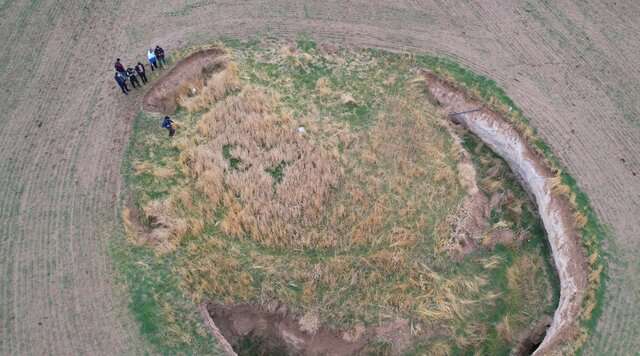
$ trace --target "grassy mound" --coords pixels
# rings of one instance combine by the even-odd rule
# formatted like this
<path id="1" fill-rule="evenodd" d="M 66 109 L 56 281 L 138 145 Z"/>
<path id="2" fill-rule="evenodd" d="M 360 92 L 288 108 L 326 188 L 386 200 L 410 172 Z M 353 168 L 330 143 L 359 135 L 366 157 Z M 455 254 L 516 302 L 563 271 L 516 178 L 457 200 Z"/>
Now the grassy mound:
<path id="1" fill-rule="evenodd" d="M 165 137 L 157 118 L 139 114 L 131 141 L 125 171 L 136 214 L 125 213 L 131 242 L 146 251 L 155 251 L 154 265 L 171 275 L 171 284 L 195 301 L 212 300 L 228 303 L 246 302 L 265 304 L 276 301 L 287 305 L 308 331 L 316 330 L 320 324 L 350 333 L 402 319 L 410 321 L 404 333 L 412 335 L 411 344 L 403 346 L 403 352 L 463 353 L 477 349 L 486 354 L 507 354 L 529 326 L 554 311 L 557 292 L 541 225 L 529 201 L 503 162 L 472 137 L 462 134 L 463 147 L 458 147 L 436 109 L 430 105 L 419 82 L 413 81 L 421 62 L 414 57 L 381 52 L 319 49 L 313 42 L 302 40 L 295 45 L 271 43 L 241 45 L 231 52 L 230 62 L 207 73 L 204 79 L 189 84 L 179 100 L 178 133 L 172 141 Z M 499 234 L 507 237 L 463 257 L 451 257 L 451 238 L 467 193 L 461 186 L 458 168 L 461 148 L 472 153 L 479 188 L 492 203 L 484 233 L 486 241 Z M 173 298 L 154 292 L 148 297 L 161 299 L 157 304 L 169 308 Z M 160 278 L 145 288 L 160 289 L 164 281 Z M 149 273 L 142 269 L 130 272 L 137 276 Z M 160 325 L 154 333 L 165 333 Z M 144 227 L 136 229 L 137 219 Z"/>

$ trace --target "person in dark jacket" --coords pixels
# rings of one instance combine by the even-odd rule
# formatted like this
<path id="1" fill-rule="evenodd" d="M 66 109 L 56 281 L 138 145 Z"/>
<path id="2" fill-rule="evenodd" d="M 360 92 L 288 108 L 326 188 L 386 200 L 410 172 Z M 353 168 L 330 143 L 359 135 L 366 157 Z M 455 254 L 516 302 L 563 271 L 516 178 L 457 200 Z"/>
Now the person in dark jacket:
<path id="1" fill-rule="evenodd" d="M 171 120 L 169 116 L 165 116 L 164 121 L 163 119 L 162 127 L 167 129 L 169 132 L 169 137 L 170 137 L 174 136 L 176 131 L 173 125 L 173 121 Z"/>
<path id="2" fill-rule="evenodd" d="M 166 64 L 165 60 L 165 56 L 164 49 L 157 45 L 154 51 L 155 54 L 159 65 L 161 67 Z"/>
<path id="3" fill-rule="evenodd" d="M 120 61 L 120 58 L 117 58 L 115 64 L 114 63 L 114 67 L 116 71 L 116 72 L 120 73 L 124 75 L 126 75 L 125 67 L 123 65 Z"/>
<path id="4" fill-rule="evenodd" d="M 124 94 L 127 95 L 128 95 L 129 90 L 126 84 L 126 78 L 122 73 L 118 72 L 116 72 L 114 78 Z"/>
<path id="5" fill-rule="evenodd" d="M 147 83 L 146 72 L 144 65 L 140 62 L 137 62 L 139 63 L 135 66 L 135 71 L 136 71 L 138 75 L 141 79 L 144 85 Z"/>
<path id="6" fill-rule="evenodd" d="M 136 71 L 132 68 L 131 67 L 127 68 L 127 76 L 129 79 L 133 87 L 133 88 L 140 87 L 141 85 L 137 79 L 136 75 Z"/>

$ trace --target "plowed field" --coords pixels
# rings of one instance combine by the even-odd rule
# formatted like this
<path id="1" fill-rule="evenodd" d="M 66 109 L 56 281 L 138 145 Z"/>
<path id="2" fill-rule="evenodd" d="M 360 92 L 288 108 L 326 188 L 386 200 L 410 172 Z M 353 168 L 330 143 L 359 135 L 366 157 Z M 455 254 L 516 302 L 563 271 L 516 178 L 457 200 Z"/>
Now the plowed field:
<path id="1" fill-rule="evenodd" d="M 611 2 L 561 0 L 553 2 L 503 1 L 452 2 L 419 0 L 390 2 L 378 0 L 331 1 L 164 1 L 144 3 L 131 1 L 0 1 L 0 182 L 0 354 L 139 354 L 149 347 L 137 334 L 138 327 L 127 313 L 125 294 L 114 283 L 113 266 L 108 258 L 107 242 L 119 225 L 118 198 L 122 183 L 120 164 L 134 115 L 139 111 L 141 95 L 122 96 L 112 77 L 112 61 L 117 55 L 127 64 L 143 59 L 145 48 L 161 43 L 168 50 L 225 36 L 244 38 L 261 35 L 291 38 L 305 32 L 320 43 L 430 53 L 449 57 L 498 82 L 522 109 L 589 196 L 602 221 L 611 227 L 606 246 L 611 260 L 603 314 L 587 347 L 587 354 L 629 354 L 640 348 L 640 264 L 636 261 L 640 246 L 640 63 L 640 3 L 628 0 Z"/>

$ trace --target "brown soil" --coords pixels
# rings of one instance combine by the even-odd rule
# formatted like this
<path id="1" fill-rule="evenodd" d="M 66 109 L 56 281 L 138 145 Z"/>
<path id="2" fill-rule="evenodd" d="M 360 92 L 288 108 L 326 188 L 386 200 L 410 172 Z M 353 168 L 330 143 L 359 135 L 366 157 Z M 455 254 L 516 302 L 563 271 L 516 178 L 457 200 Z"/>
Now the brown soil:
<path id="1" fill-rule="evenodd" d="M 547 316 L 534 324 L 519 337 L 519 341 L 513 352 L 514 355 L 521 356 L 527 356 L 532 354 L 538 347 L 542 342 L 545 336 L 547 330 L 552 322 L 552 317 Z"/>
<path id="2" fill-rule="evenodd" d="M 136 245 L 146 245 L 155 247 L 161 250 L 164 242 L 163 239 L 158 238 L 158 230 L 165 230 L 168 228 L 159 217 L 152 215 L 147 215 L 133 204 L 131 197 L 128 197 L 125 204 L 122 214 L 126 234 L 130 242 Z"/>
<path id="3" fill-rule="evenodd" d="M 523 233 L 516 233 L 509 229 L 497 229 L 487 234 L 482 241 L 482 247 L 492 250 L 498 245 L 501 245 L 515 248 L 525 240 L 527 236 Z"/>
<path id="4" fill-rule="evenodd" d="M 560 300 L 552 322 L 543 341 L 534 354 L 561 353 L 567 344 L 573 344 L 578 334 L 578 320 L 582 308 L 587 286 L 587 276 L 589 272 L 585 254 L 576 226 L 573 209 L 567 198 L 554 190 L 552 169 L 547 166 L 544 157 L 532 148 L 524 137 L 504 118 L 500 114 L 486 108 L 458 115 L 448 115 L 452 121 L 463 126 L 479 137 L 485 144 L 504 159 L 514 172 L 536 204 L 545 227 L 560 282 Z M 439 78 L 431 72 L 425 71 L 424 75 L 428 91 L 436 102 L 440 104 L 447 113 L 456 113 L 468 111 L 474 108 L 482 107 L 481 103 L 453 84 Z"/>
<path id="5" fill-rule="evenodd" d="M 202 317 L 205 325 L 209 330 L 210 334 L 216 339 L 220 348 L 228 356 L 235 356 L 237 355 L 233 348 L 229 342 L 220 331 L 220 330 L 213 320 L 207 308 L 207 303 L 201 303 L 198 307 Z"/>
<path id="6" fill-rule="evenodd" d="M 478 248 L 485 233 L 489 226 L 488 219 L 491 211 L 490 202 L 486 195 L 479 188 L 477 182 L 477 172 L 470 155 L 463 146 L 459 137 L 453 128 L 448 127 L 450 133 L 454 139 L 460 154 L 458 165 L 458 178 L 462 187 L 466 190 L 467 194 L 462 204 L 457 213 L 451 217 L 453 246 L 450 246 L 449 249 L 453 256 L 461 258 L 465 255 L 472 252 Z"/>
<path id="7" fill-rule="evenodd" d="M 357 326 L 352 330 L 346 332 L 334 331 L 316 324 L 310 326 L 301 319 L 288 314 L 285 306 L 274 304 L 266 308 L 259 307 L 249 304 L 225 305 L 210 303 L 207 307 L 211 318 L 224 337 L 233 347 L 236 352 L 242 355 L 242 350 L 246 351 L 250 347 L 265 355 L 328 355 L 343 356 L 359 354 L 374 340 L 386 340 L 391 343 L 394 353 L 399 354 L 410 344 L 411 339 L 408 321 L 401 320 L 378 327 L 366 328 L 362 326 Z"/>
<path id="8" fill-rule="evenodd" d="M 139 339 L 137 326 L 127 314 L 127 301 L 114 286 L 106 243 L 119 223 L 118 198 L 122 184 L 120 164 L 134 114 L 140 109 L 141 95 L 122 96 L 112 78 L 112 57 L 120 56 L 126 64 L 144 60 L 145 48 L 161 43 L 168 52 L 190 43 L 204 43 L 224 35 L 245 38 L 260 33 L 291 38 L 304 31 L 322 42 L 446 55 L 497 81 L 518 104 L 586 192 L 600 217 L 612 228 L 607 250 L 612 255 L 603 313 L 584 354 L 624 354 L 640 348 L 640 264 L 636 263 L 640 248 L 640 104 L 640 39 L 637 35 L 640 2 L 628 0 L 615 1 L 495 2 L 390 1 L 373 0 L 298 2 L 283 0 L 257 0 L 237 2 L 186 2 L 173 0 L 152 6 L 138 1 L 74 3 L 45 0 L 37 2 L 7 1 L 0 5 L 0 47 L 7 49 L 0 56 L 0 123 L 0 247 L 0 354 L 142 354 L 148 347 Z"/>
<path id="9" fill-rule="evenodd" d="M 170 114 L 174 113 L 177 107 L 177 100 L 178 96 L 184 93 L 188 83 L 207 77 L 220 66 L 224 66 L 227 62 L 222 57 L 226 52 L 220 48 L 211 48 L 195 52 L 182 60 L 179 65 L 175 66 L 152 85 L 151 89 L 147 91 L 143 99 L 143 107 L 145 111 L 158 112 L 164 114 Z"/>

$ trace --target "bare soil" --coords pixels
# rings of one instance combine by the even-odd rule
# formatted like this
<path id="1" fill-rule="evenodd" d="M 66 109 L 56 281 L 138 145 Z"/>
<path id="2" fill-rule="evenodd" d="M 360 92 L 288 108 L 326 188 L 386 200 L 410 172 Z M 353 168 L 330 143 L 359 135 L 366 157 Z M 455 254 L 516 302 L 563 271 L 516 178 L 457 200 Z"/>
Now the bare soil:
<path id="1" fill-rule="evenodd" d="M 477 171 L 471 159 L 470 153 L 464 148 L 459 137 L 453 128 L 448 128 L 455 141 L 461 156 L 457 166 L 458 174 L 458 178 L 462 187 L 466 190 L 467 194 L 463 203 L 457 215 L 457 220 L 453 222 L 453 238 L 455 241 L 454 247 L 450 249 L 454 256 L 461 257 L 476 250 L 480 245 L 482 239 L 489 225 L 488 219 L 491 211 L 490 202 L 486 195 L 480 190 L 477 184 Z"/>
<path id="2" fill-rule="evenodd" d="M 552 321 L 552 317 L 545 317 L 533 325 L 522 335 L 520 335 L 518 344 L 513 352 L 513 354 L 520 356 L 524 356 L 531 355 L 538 347 L 541 343 L 544 338 L 547 331 Z"/>
<path id="3" fill-rule="evenodd" d="M 151 90 L 147 91 L 143 99 L 143 107 L 145 111 L 157 112 L 165 114 L 171 114 L 176 111 L 177 103 L 177 98 L 185 89 L 185 84 L 196 80 L 203 77 L 205 72 L 215 70 L 216 64 L 223 65 L 227 62 L 220 60 L 225 51 L 219 48 L 211 48 L 204 50 L 198 51 L 181 60 L 179 66 L 175 66 L 152 86 Z"/>
<path id="4" fill-rule="evenodd" d="M 547 332 L 544 340 L 534 354 L 561 353 L 563 344 L 574 343 L 578 332 L 578 318 L 581 312 L 587 287 L 587 276 L 590 272 L 586 260 L 586 252 L 581 244 L 574 217 L 574 211 L 570 205 L 567 198 L 554 191 L 552 181 L 554 175 L 542 156 L 534 150 L 523 136 L 498 113 L 487 108 L 449 117 L 452 121 L 462 125 L 477 135 L 493 150 L 505 159 L 536 203 L 541 217 L 544 223 L 561 286 L 559 304 L 550 327 Z M 467 111 L 483 106 L 480 102 L 471 98 L 453 84 L 442 80 L 430 72 L 424 72 L 427 88 L 434 99 L 449 113 Z"/>
<path id="5" fill-rule="evenodd" d="M 242 349 L 242 344 L 252 344 L 258 347 L 265 354 L 277 354 L 318 355 L 326 354 L 341 355 L 352 355 L 365 346 L 366 338 L 361 338 L 355 342 L 344 341 L 338 334 L 322 328 L 313 334 L 308 334 L 302 331 L 298 322 L 284 313 L 262 311 L 250 305 L 225 306 L 216 304 L 209 304 L 208 309 L 212 318 L 225 337 L 234 347 L 237 353 Z"/>
<path id="6" fill-rule="evenodd" d="M 630 0 L 611 2 L 562 0 L 553 2 L 486 1 L 461 3 L 434 1 L 389 1 L 373 0 L 306 2 L 257 0 L 238 2 L 202 2 L 187 4 L 173 0 L 152 6 L 136 1 L 75 3 L 44 0 L 36 2 L 10 1 L 0 4 L 0 47 L 7 49 L 0 54 L 0 196 L 0 336 L 0 354 L 141 354 L 147 349 L 126 309 L 126 298 L 116 289 L 105 243 L 119 225 L 118 198 L 121 188 L 120 163 L 133 115 L 140 109 L 141 95 L 122 96 L 111 77 L 113 57 L 120 56 L 126 64 L 143 59 L 146 48 L 159 43 L 169 52 L 190 43 L 203 43 L 222 36 L 248 37 L 258 34 L 292 37 L 303 31 L 327 43 L 444 54 L 497 81 L 522 109 L 589 196 L 598 214 L 612 230 L 606 245 L 610 254 L 610 274 L 603 313 L 584 354 L 624 354 L 640 348 L 640 266 L 636 260 L 640 247 L 640 163 L 640 73 L 639 2 Z"/>
<path id="7" fill-rule="evenodd" d="M 399 354 L 405 348 L 410 345 L 411 339 L 409 325 L 406 320 L 400 320 L 377 327 L 368 327 L 360 326 L 348 331 L 338 331 L 315 325 L 314 330 L 305 329 L 304 324 L 301 319 L 287 313 L 286 306 L 275 304 L 264 307 L 248 304 L 226 305 L 210 303 L 207 308 L 212 319 L 222 334 L 238 354 L 243 355 L 242 351 L 251 348 L 267 355 L 329 355 L 342 356 L 360 354 L 366 351 L 366 346 L 376 340 L 387 340 L 392 346 L 392 350 Z"/>

